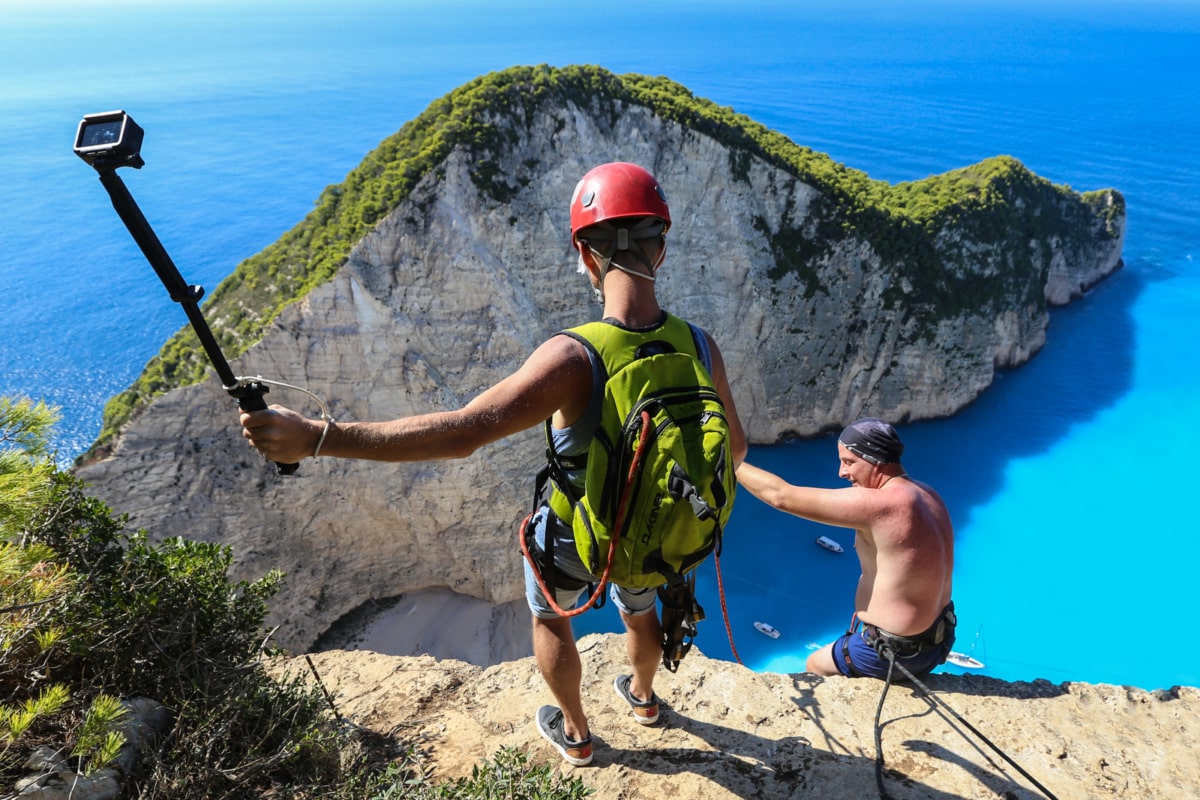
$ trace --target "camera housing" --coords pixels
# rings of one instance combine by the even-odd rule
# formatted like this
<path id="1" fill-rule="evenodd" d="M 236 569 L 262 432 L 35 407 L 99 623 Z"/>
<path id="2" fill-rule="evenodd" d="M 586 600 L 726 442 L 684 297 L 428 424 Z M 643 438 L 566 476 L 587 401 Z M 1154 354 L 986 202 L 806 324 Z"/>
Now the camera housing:
<path id="1" fill-rule="evenodd" d="M 124 110 L 117 110 L 85 115 L 79 124 L 75 140 L 74 151 L 81 159 L 98 169 L 131 166 L 139 170 L 144 164 L 140 152 L 144 134 L 143 130 Z"/>

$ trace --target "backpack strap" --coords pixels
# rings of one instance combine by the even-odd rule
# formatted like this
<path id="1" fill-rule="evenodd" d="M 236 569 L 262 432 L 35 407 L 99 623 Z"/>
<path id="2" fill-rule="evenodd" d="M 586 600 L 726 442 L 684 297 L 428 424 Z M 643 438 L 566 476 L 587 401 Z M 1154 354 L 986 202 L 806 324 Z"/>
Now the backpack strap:
<path id="1" fill-rule="evenodd" d="M 555 595 L 557 587 L 575 589 L 587 585 L 591 606 L 600 607 L 604 605 L 603 593 L 595 591 L 595 584 L 589 584 L 559 575 L 554 563 L 555 536 L 554 529 L 580 498 L 579 492 L 571 482 L 569 472 L 586 470 L 587 452 L 574 456 L 566 456 L 557 452 L 551 418 L 546 418 L 544 425 L 546 444 L 546 464 L 538 473 L 535 482 L 533 510 L 522 523 L 520 538 L 521 546 L 531 566 L 538 575 L 543 593 L 552 607 L 556 608 Z M 607 373 L 602 357 L 589 340 L 572 330 L 564 330 L 555 335 L 567 336 L 581 343 L 588 351 L 593 373 L 593 396 L 588 407 L 602 399 Z M 538 547 L 533 537 L 531 521 L 534 513 L 545 504 L 547 512 L 545 547 Z"/>
<path id="2" fill-rule="evenodd" d="M 587 451 L 575 456 L 565 456 L 557 451 L 553 434 L 552 420 L 548 417 L 544 424 L 547 445 L 546 456 L 551 484 L 566 500 L 566 506 L 551 493 L 547 501 L 558 516 L 563 519 L 569 518 L 570 510 L 581 497 L 569 479 L 569 473 L 573 471 L 579 472 L 586 469 L 587 461 Z M 602 401 L 605 385 L 608 379 L 608 370 L 600 353 L 592 342 L 575 330 L 564 330 L 555 335 L 568 336 L 583 345 L 588 352 L 593 374 L 592 396 L 588 408 Z"/>
<path id="3" fill-rule="evenodd" d="M 708 343 L 708 339 L 703 330 L 688 322 L 691 332 L 696 351 L 696 355 L 704 366 L 711 376 L 712 372 L 712 354 Z"/>

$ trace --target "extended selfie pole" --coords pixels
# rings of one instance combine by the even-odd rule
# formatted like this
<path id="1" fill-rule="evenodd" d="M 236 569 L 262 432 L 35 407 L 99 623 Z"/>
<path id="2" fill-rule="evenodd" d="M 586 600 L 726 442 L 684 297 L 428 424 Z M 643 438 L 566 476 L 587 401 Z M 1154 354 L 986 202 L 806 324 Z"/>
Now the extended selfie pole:
<path id="1" fill-rule="evenodd" d="M 141 168 L 145 164 L 139 153 L 144 132 L 123 110 L 84 115 L 77 132 L 74 152 L 97 171 L 102 184 L 110 196 L 113 206 L 174 301 L 181 304 L 226 392 L 236 399 L 240 408 L 246 411 L 262 410 L 268 406 L 263 398 L 269 387 L 258 380 L 239 380 L 233 373 L 197 304 L 205 291 L 200 285 L 187 285 L 116 171 L 120 167 Z M 299 465 L 276 463 L 278 473 L 288 475 L 294 473 Z"/>

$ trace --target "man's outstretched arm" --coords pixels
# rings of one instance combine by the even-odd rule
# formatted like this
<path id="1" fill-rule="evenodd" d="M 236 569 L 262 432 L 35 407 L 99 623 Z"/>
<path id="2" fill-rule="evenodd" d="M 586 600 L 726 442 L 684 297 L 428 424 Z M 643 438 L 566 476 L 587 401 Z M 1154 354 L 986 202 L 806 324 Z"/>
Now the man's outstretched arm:
<path id="1" fill-rule="evenodd" d="M 740 485 L 756 497 L 776 509 L 820 523 L 838 527 L 861 529 L 869 526 L 881 509 L 871 490 L 855 487 L 828 489 L 793 485 L 775 474 L 743 461 L 736 472 Z"/>
<path id="2" fill-rule="evenodd" d="M 569 418 L 591 394 L 591 368 L 582 346 L 567 337 L 554 337 L 541 345 L 517 371 L 490 387 L 461 409 L 411 416 L 388 421 L 339 423 L 331 427 L 320 447 L 320 455 L 383 461 L 412 461 L 465 457 L 483 446 L 542 422 L 561 409 Z M 244 437 L 270 460 L 293 463 L 312 456 L 326 424 L 320 420 L 310 419 L 278 405 L 266 410 L 241 414 Z"/>

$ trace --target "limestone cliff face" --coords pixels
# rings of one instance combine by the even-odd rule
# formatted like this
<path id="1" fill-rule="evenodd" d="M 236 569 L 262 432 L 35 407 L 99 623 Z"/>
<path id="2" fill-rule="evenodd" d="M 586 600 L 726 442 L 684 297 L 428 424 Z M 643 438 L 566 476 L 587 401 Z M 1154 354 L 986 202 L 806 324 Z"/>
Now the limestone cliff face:
<path id="1" fill-rule="evenodd" d="M 667 191 L 675 221 L 658 287 L 663 306 L 709 330 L 722 348 L 743 423 L 754 443 L 829 431 L 866 411 L 898 422 L 951 415 L 987 389 L 998 368 L 1020 365 L 1044 344 L 1049 304 L 1066 302 L 1120 266 L 1124 221 L 1119 195 L 1110 191 L 1091 207 L 1065 196 L 1043 202 L 1029 215 L 1067 221 L 1071 235 L 1029 233 L 1000 237 L 978 234 L 977 225 L 948 223 L 918 241 L 921 270 L 850 224 L 833 198 L 760 153 L 737 149 L 635 103 L 596 100 L 548 102 L 490 122 L 504 132 L 504 145 L 486 152 L 492 184 L 479 182 L 480 151 L 457 147 L 360 241 L 334 277 L 286 309 L 261 340 L 233 365 L 235 370 L 305 386 L 327 400 L 340 420 L 380 419 L 459 406 L 511 371 L 553 331 L 599 315 L 586 280 L 575 273 L 566 208 L 576 179 L 597 162 L 627 159 L 652 169 Z M 97 494 L 158 536 L 179 535 L 231 544 L 244 578 L 281 568 L 289 577 L 276 611 L 282 644 L 304 650 L 340 616 L 368 600 L 439 586 L 499 604 L 522 596 L 514 528 L 531 500 L 532 475 L 542 458 L 541 432 L 532 430 L 457 461 L 396 465 L 307 460 L 294 478 L 278 478 L 241 440 L 235 408 L 214 379 L 162 396 L 124 428 L 110 457 L 78 469 Z M 278 388 L 267 400 L 317 412 L 304 395 Z"/>

